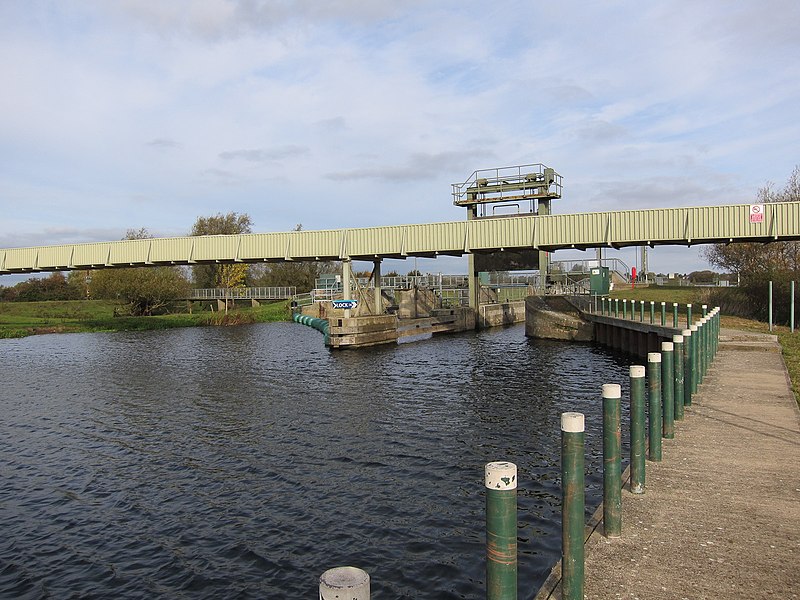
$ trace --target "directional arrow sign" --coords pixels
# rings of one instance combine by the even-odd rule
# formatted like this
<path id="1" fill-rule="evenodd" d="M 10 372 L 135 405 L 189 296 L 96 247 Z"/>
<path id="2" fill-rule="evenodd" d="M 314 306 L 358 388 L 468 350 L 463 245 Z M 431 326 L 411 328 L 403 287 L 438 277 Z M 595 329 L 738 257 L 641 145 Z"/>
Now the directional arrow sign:
<path id="1" fill-rule="evenodd" d="M 338 309 L 352 309 L 356 308 L 358 304 L 358 300 L 354 299 L 348 300 L 332 300 L 332 304 L 333 308 Z"/>

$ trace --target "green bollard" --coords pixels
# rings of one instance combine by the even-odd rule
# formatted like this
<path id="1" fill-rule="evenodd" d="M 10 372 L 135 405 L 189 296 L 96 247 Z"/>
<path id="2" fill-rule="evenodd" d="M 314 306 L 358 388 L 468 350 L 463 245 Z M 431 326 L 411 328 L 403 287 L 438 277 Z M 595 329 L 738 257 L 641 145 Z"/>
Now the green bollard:
<path id="1" fill-rule="evenodd" d="M 623 318 L 626 319 L 627 319 L 627 299 L 623 299 Z"/>
<path id="2" fill-rule="evenodd" d="M 370 600 L 370 578 L 367 572 L 355 567 L 345 566 L 327 570 L 319 577 L 319 600 L 333 600 L 343 598 L 350 600 Z"/>
<path id="3" fill-rule="evenodd" d="M 706 317 L 708 314 L 708 307 L 705 303 L 701 305 L 702 317 Z"/>
<path id="4" fill-rule="evenodd" d="M 615 305 L 615 318 L 619 318 L 619 299 L 617 298 L 618 299 L 614 299 Z"/>
<path id="5" fill-rule="evenodd" d="M 687 328 L 690 328 L 692 325 L 692 304 L 690 303 L 686 305 L 687 307 Z"/>
<path id="6" fill-rule="evenodd" d="M 517 600 L 517 466 L 513 463 L 501 461 L 486 463 L 485 468 L 486 508 L 486 572 L 487 600 Z"/>
<path id="7" fill-rule="evenodd" d="M 632 365 L 630 369 L 630 393 L 631 397 L 630 414 L 630 492 L 636 494 L 643 494 L 645 490 L 645 460 L 646 444 L 645 377 L 645 367 L 640 365 Z"/>
<path id="8" fill-rule="evenodd" d="M 663 328 L 666 324 L 666 302 L 661 301 L 661 325 Z"/>
<path id="9" fill-rule="evenodd" d="M 673 303 L 673 328 L 677 329 L 679 327 L 678 316 L 678 303 Z"/>
<path id="10" fill-rule="evenodd" d="M 649 460 L 659 463 L 662 459 L 662 415 L 661 392 L 661 354 L 656 352 L 652 352 L 648 354 L 648 381 L 649 403 Z"/>
<path id="11" fill-rule="evenodd" d="M 699 355 L 698 348 L 699 334 L 697 325 L 693 325 L 688 328 L 692 331 L 690 359 L 691 365 L 691 379 L 692 395 L 697 393 L 699 385 L 699 374 L 698 363 Z"/>
<path id="12" fill-rule="evenodd" d="M 645 305 L 645 301 L 641 299 L 640 304 L 640 322 L 644 322 Z"/>
<path id="13" fill-rule="evenodd" d="M 654 308 L 655 304 L 654 301 L 650 301 L 650 324 L 654 324 L 655 318 Z"/>
<path id="14" fill-rule="evenodd" d="M 584 448 L 585 440 L 583 413 L 567 412 L 561 415 L 562 512 L 562 570 L 561 591 L 563 600 L 584 600 L 584 527 L 585 495 L 584 472 Z"/>
<path id="15" fill-rule="evenodd" d="M 674 364 L 674 419 L 677 421 L 683 420 L 684 416 L 684 339 L 682 335 L 673 335 L 673 340 L 674 352 L 673 356 Z"/>
<path id="16" fill-rule="evenodd" d="M 603 509 L 604 531 L 606 537 L 617 537 L 621 535 L 622 518 L 621 495 L 621 389 L 619 384 L 604 384 L 602 388 L 603 418 Z"/>
<path id="17" fill-rule="evenodd" d="M 662 364 L 662 401 L 663 413 L 662 434 L 665 439 L 674 439 L 674 351 L 673 342 L 662 342 L 661 346 Z"/>
<path id="18" fill-rule="evenodd" d="M 682 335 L 684 339 L 684 406 L 691 406 L 692 404 L 693 385 L 692 376 L 692 355 L 691 351 L 692 345 L 692 332 L 689 328 L 682 330 Z"/>

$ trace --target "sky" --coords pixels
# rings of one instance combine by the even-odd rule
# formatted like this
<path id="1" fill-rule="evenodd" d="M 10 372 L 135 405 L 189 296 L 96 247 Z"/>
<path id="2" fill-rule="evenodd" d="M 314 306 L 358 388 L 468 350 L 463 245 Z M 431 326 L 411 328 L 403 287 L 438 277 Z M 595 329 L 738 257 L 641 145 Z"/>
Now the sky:
<path id="1" fill-rule="evenodd" d="M 325 229 L 461 220 L 465 210 L 452 205 L 451 184 L 466 180 L 474 170 L 541 162 L 563 175 L 563 198 L 553 201 L 553 213 L 565 213 L 751 202 L 765 183 L 783 184 L 800 158 L 800 3 L 795 0 L 623 1 L 576 1 L 368 0 L 0 0 L 0 248 L 122 239 L 128 229 L 146 228 L 155 236 L 187 235 L 197 217 L 232 211 L 251 215 L 255 232 Z M 686 272 L 709 267 L 698 248 L 658 247 L 648 253 L 651 271 Z M 433 272 L 466 272 L 466 259 L 418 260 L 417 269 Z M 555 259 L 594 258 L 591 252 L 556 252 Z M 415 267 L 409 259 L 383 268 L 404 272 Z M 633 249 L 610 254 L 637 265 Z"/>

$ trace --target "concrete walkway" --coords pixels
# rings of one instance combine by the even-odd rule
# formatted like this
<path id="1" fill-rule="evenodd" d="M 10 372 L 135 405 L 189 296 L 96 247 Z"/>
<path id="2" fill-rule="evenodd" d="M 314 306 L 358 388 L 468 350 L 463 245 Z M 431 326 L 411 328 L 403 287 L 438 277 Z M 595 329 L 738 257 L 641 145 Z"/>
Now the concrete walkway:
<path id="1" fill-rule="evenodd" d="M 586 599 L 715 599 L 800 598 L 800 417 L 777 341 L 772 337 L 722 330 L 720 350 L 684 420 L 676 423 L 675 440 L 663 440 L 663 463 L 646 462 L 646 494 L 638 496 L 623 490 L 623 537 L 612 540 L 603 537 L 601 523 L 586 543 Z M 549 597 L 560 598 L 560 585 Z"/>

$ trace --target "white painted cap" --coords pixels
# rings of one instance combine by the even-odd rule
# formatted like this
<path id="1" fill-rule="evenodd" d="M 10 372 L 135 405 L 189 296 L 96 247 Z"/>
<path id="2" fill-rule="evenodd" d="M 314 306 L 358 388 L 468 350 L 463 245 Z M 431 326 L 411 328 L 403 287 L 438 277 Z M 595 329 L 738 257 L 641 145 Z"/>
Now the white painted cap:
<path id="1" fill-rule="evenodd" d="M 693 333 L 698 331 L 698 326 L 696 325 L 691 325 L 690 329 Z"/>
<path id="2" fill-rule="evenodd" d="M 604 384 L 602 387 L 602 397 L 605 398 L 616 399 L 621 398 L 621 386 L 618 384 Z"/>
<path id="3" fill-rule="evenodd" d="M 678 303 L 676 302 L 671 303 L 673 304 L 673 307 L 677 307 L 678 305 Z"/>
<path id="4" fill-rule="evenodd" d="M 690 307 L 693 305 L 691 303 L 686 303 L 688 304 L 685 306 Z"/>
<path id="5" fill-rule="evenodd" d="M 683 335 L 675 334 L 677 335 L 673 335 L 673 344 L 683 343 L 684 339 Z"/>
<path id="6" fill-rule="evenodd" d="M 623 303 L 627 303 L 628 300 L 627 299 L 623 299 Z"/>
<path id="7" fill-rule="evenodd" d="M 630 377 L 635 378 L 643 378 L 646 374 L 646 370 L 645 366 L 641 365 L 631 365 L 630 368 Z"/>
<path id="8" fill-rule="evenodd" d="M 691 329 L 684 329 L 681 334 L 685 337 L 689 337 L 693 334 L 692 333 Z"/>
<path id="9" fill-rule="evenodd" d="M 663 306 L 667 305 L 666 304 L 665 300 L 664 302 L 663 300 L 660 304 Z"/>
<path id="10" fill-rule="evenodd" d="M 674 351 L 673 343 L 668 341 L 664 341 L 663 343 L 662 341 L 661 348 L 662 352 L 670 352 Z"/>
<path id="11" fill-rule="evenodd" d="M 517 468 L 516 464 L 505 461 L 488 462 L 485 466 L 485 487 L 489 489 L 500 490 L 512 490 L 517 488 Z"/>
<path id="12" fill-rule="evenodd" d="M 368 573 L 356 567 L 346 566 L 330 569 L 321 575 L 319 583 L 319 600 L 333 600 L 337 599 L 358 600 L 370 600 L 370 578 Z"/>
<path id="13" fill-rule="evenodd" d="M 566 412 L 561 414 L 561 430 L 565 432 L 582 432 L 585 430 L 584 419 L 584 414 L 576 412 Z"/>
<path id="14" fill-rule="evenodd" d="M 660 363 L 661 361 L 661 354 L 657 352 L 650 352 L 652 353 L 648 353 L 648 362 L 651 363 Z"/>
<path id="15" fill-rule="evenodd" d="M 701 308 L 707 309 L 707 304 L 702 304 Z"/>

